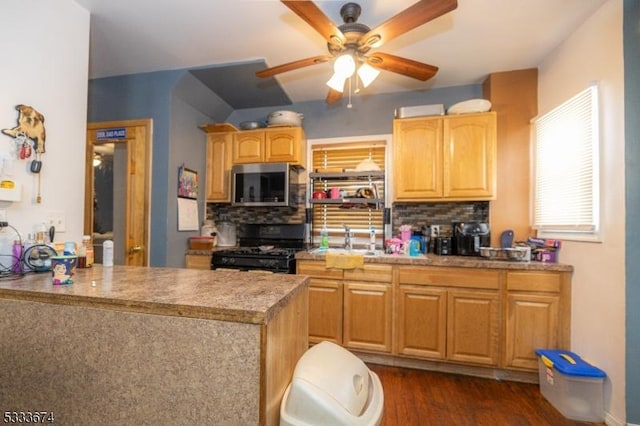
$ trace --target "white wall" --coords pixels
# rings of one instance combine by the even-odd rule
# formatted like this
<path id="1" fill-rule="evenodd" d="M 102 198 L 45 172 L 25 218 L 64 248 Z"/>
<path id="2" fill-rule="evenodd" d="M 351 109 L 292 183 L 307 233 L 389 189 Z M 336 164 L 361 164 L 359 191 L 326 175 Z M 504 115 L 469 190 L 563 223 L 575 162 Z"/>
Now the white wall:
<path id="1" fill-rule="evenodd" d="M 42 204 L 35 203 L 37 176 L 28 171 L 30 160 L 15 160 L 13 179 L 22 185 L 22 200 L 18 202 L 0 201 L 0 209 L 5 209 L 8 223 L 17 228 L 24 239 L 52 211 L 63 211 L 66 219 L 66 232 L 57 236 L 56 240 L 80 241 L 82 236 L 84 192 L 84 164 L 86 129 L 89 35 L 90 17 L 88 12 L 71 0 L 3 0 L 0 4 L 0 51 L 2 55 L 0 70 L 0 129 L 13 128 L 17 123 L 18 112 L 14 109 L 17 104 L 31 105 L 45 116 L 46 138 L 46 153 L 42 155 L 41 187 Z M 0 154 L 10 155 L 15 144 L 13 138 L 0 133 Z M 0 233 L 0 254 L 5 253 L 7 243 L 17 238 L 13 230 L 5 228 Z M 0 265 L 5 263 L 4 257 L 0 257 Z"/>
<path id="2" fill-rule="evenodd" d="M 572 350 L 596 364 L 608 374 L 605 390 L 605 401 L 609 424 L 624 424 L 625 416 L 625 279 L 624 154 L 625 150 L 624 129 L 624 85 L 623 76 L 622 0 L 609 0 L 574 32 L 553 54 L 546 58 L 539 68 L 539 112 L 544 113 L 585 88 L 592 81 L 600 82 L 601 130 L 601 211 L 602 243 L 583 243 L 566 241 L 561 252 L 561 262 L 574 265 L 572 307 Z"/>

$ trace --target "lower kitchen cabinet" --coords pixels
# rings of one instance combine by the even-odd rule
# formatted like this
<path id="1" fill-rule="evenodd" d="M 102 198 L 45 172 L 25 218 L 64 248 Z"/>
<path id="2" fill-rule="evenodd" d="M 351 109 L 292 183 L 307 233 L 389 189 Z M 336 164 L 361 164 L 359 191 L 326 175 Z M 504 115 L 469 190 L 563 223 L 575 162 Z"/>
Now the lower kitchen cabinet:
<path id="1" fill-rule="evenodd" d="M 436 359 L 446 359 L 446 330 L 447 294 L 446 290 L 425 288 L 421 286 L 401 285 L 397 289 L 397 316 L 398 320 L 395 328 L 397 335 L 397 353 L 414 357 Z"/>
<path id="2" fill-rule="evenodd" d="M 452 361 L 497 366 L 499 362 L 498 338 L 499 334 L 499 297 L 497 291 L 491 292 L 470 290 L 466 291 L 453 290 L 448 293 L 447 319 L 447 359 Z"/>
<path id="3" fill-rule="evenodd" d="M 537 348 L 570 349 L 571 272 L 470 268 L 459 267 L 366 263 L 364 268 L 350 269 L 327 269 L 323 260 L 302 260 L 298 261 L 298 274 L 310 275 L 309 298 L 309 341 L 313 344 L 327 339 L 351 350 L 374 353 L 379 363 L 388 358 L 391 366 L 401 358 L 414 364 L 422 360 L 431 367 L 434 362 L 456 364 L 467 368 L 499 368 L 509 375 L 532 374 L 538 371 Z"/>
<path id="4" fill-rule="evenodd" d="M 297 274 L 310 275 L 309 294 L 309 342 L 313 344 L 326 340 L 332 341 L 348 348 L 378 352 L 391 352 L 392 296 L 392 267 L 387 265 L 367 265 L 363 268 L 354 270 L 326 269 L 324 261 L 297 261 Z"/>
<path id="5" fill-rule="evenodd" d="M 465 271 L 458 268 L 433 268 L 402 266 L 399 270 L 397 309 L 397 319 L 394 330 L 398 336 L 395 353 L 420 358 L 445 360 L 495 366 L 499 364 L 499 335 L 500 327 L 499 273 L 492 271 Z"/>
<path id="6" fill-rule="evenodd" d="M 191 254 L 187 254 L 185 257 L 185 267 L 189 269 L 193 269 L 210 270 L 211 268 L 211 255 Z"/>
<path id="7" fill-rule="evenodd" d="M 343 271 L 338 269 L 327 269 L 324 262 L 299 260 L 297 264 L 297 273 L 310 276 L 309 289 L 309 343 L 314 344 L 326 340 L 343 345 Z"/>
<path id="8" fill-rule="evenodd" d="M 326 340 L 341 345 L 343 344 L 343 285 L 340 280 L 316 278 L 311 277 L 309 285 L 309 342 L 314 344 Z"/>
<path id="9" fill-rule="evenodd" d="M 505 367 L 528 369 L 538 369 L 538 361 L 534 350 L 538 348 L 569 349 L 569 333 L 568 326 L 570 319 L 569 299 L 570 295 L 565 293 L 569 285 L 562 280 L 569 280 L 568 274 L 537 272 L 507 272 L 506 332 Z"/>
<path id="10" fill-rule="evenodd" d="M 348 348 L 371 351 L 386 352 L 391 352 L 392 342 L 392 291 L 391 284 L 363 282 L 344 282 L 344 324 L 343 345 Z"/>

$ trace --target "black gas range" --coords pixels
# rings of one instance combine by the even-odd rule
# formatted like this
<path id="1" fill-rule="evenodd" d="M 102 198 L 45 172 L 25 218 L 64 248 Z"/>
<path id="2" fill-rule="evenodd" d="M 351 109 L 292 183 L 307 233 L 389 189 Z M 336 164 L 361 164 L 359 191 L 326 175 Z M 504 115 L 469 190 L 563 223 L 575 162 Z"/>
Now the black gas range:
<path id="1" fill-rule="evenodd" d="M 239 246 L 231 248 L 213 251 L 211 269 L 234 269 L 246 271 L 255 270 L 294 274 L 296 270 L 295 253 L 304 249 L 305 224 L 243 224 L 238 227 Z"/>

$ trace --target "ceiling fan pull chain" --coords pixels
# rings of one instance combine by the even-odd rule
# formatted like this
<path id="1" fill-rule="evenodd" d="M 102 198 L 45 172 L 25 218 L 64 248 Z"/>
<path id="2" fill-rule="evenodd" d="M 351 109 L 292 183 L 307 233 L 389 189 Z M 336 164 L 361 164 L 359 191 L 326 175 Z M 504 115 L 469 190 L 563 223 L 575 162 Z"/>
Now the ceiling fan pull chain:
<path id="1" fill-rule="evenodd" d="M 352 99 L 352 78 L 354 77 L 350 77 L 348 80 L 349 84 L 349 92 L 347 108 L 352 108 L 351 97 Z"/>

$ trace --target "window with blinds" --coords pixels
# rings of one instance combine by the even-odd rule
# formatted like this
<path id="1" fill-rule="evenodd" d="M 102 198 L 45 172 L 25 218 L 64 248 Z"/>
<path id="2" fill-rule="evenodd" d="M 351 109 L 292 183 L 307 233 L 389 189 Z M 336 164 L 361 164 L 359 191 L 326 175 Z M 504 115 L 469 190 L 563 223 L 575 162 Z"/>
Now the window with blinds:
<path id="1" fill-rule="evenodd" d="M 593 85 L 549 112 L 533 120 L 534 157 L 533 227 L 538 231 L 538 235 L 578 239 L 593 239 L 597 235 L 599 223 L 599 165 L 598 95 L 597 86 Z"/>
<path id="2" fill-rule="evenodd" d="M 353 243 L 355 248 L 366 248 L 370 240 L 370 228 L 376 229 L 376 246 L 381 247 L 383 243 L 384 233 L 384 204 L 366 203 L 349 203 L 348 198 L 355 197 L 360 189 L 360 194 L 368 194 L 377 193 L 378 199 L 385 200 L 385 179 L 365 179 L 350 179 L 312 180 L 310 195 L 317 191 L 328 191 L 332 188 L 338 188 L 346 202 L 334 204 L 313 204 L 312 236 L 315 245 L 319 244 L 321 230 L 326 227 L 329 234 L 329 245 L 335 247 L 343 247 L 346 224 L 354 233 Z M 363 160 L 372 160 L 383 172 L 385 168 L 385 141 L 372 141 L 374 142 L 316 145 L 312 146 L 312 166 L 310 170 L 319 173 L 337 173 L 354 171 Z"/>

